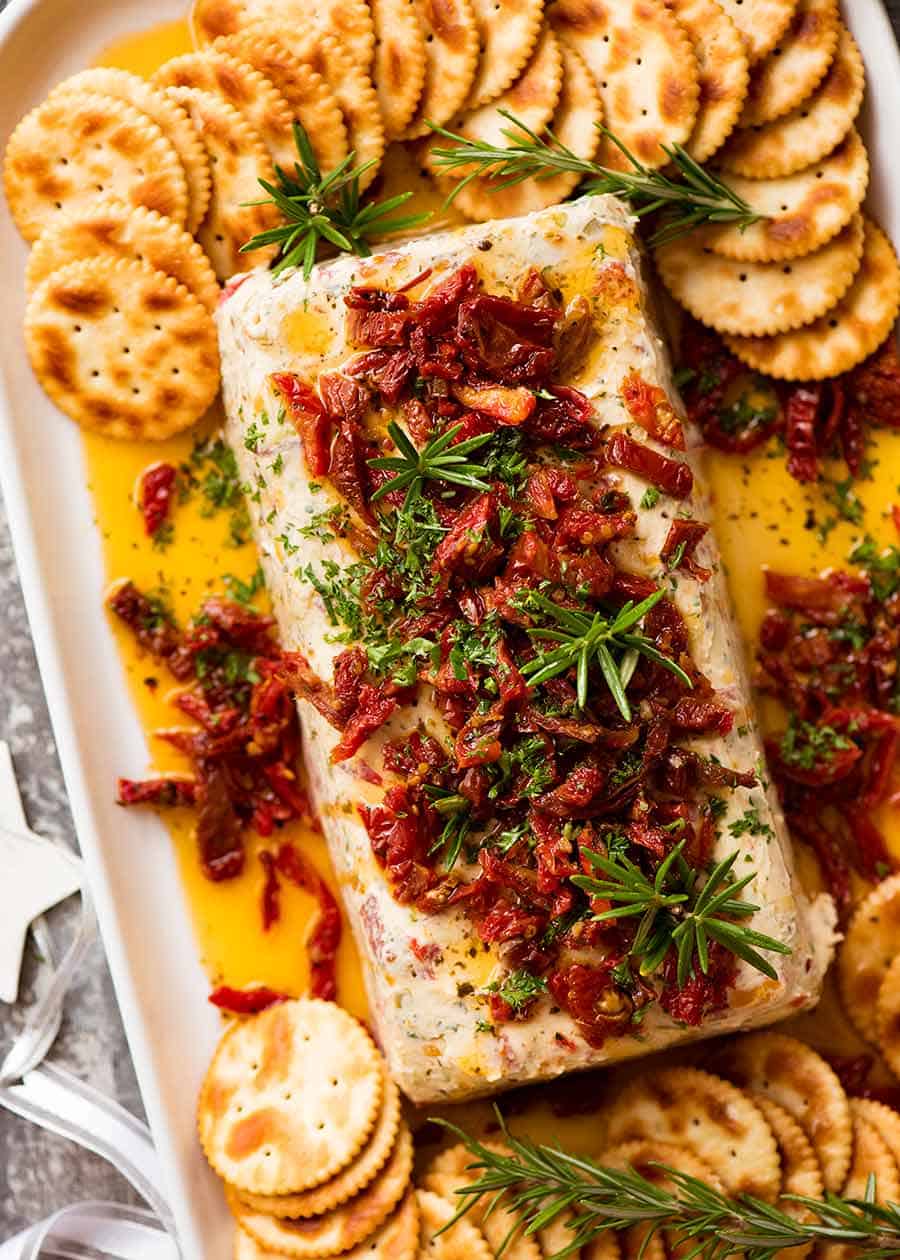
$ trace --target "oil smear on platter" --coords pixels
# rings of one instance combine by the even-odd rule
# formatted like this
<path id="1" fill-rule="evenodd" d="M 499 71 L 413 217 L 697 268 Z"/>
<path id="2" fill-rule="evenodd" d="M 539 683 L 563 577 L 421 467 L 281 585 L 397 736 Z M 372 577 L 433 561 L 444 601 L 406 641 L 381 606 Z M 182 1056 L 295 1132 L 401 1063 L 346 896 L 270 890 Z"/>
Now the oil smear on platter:
<path id="1" fill-rule="evenodd" d="M 882 546 L 897 539 L 889 508 L 899 500 L 900 433 L 881 434 L 869 449 L 871 475 L 848 490 L 839 471 L 829 470 L 829 480 L 814 487 L 802 487 L 786 473 L 784 455 L 774 444 L 743 458 L 710 451 L 707 466 L 713 501 L 713 519 L 734 606 L 750 661 L 765 606 L 763 574 L 765 567 L 802 575 L 845 566 L 854 543 L 866 532 Z M 133 492 L 142 471 L 157 460 L 192 468 L 198 445 L 215 434 L 218 421 L 213 415 L 205 429 L 161 443 L 117 443 L 87 433 L 84 438 L 86 462 L 110 580 L 128 577 L 144 590 L 164 591 L 179 622 L 185 623 L 208 594 L 224 592 L 226 576 L 248 583 L 258 567 L 254 546 L 224 512 L 211 512 L 202 492 L 175 508 L 173 540 L 161 550 L 146 537 Z M 187 810 L 166 814 L 177 849 L 202 955 L 212 982 L 241 987 L 258 983 L 291 993 L 303 992 L 309 979 L 303 942 L 318 913 L 312 896 L 284 885 L 280 920 L 264 933 L 260 911 L 263 871 L 252 845 L 244 873 L 234 880 L 212 885 L 200 871 Z M 174 724 L 167 697 L 174 683 L 116 627 L 116 634 L 129 685 L 147 735 L 153 767 L 161 772 L 182 772 L 187 768 L 178 751 L 151 736 L 153 731 Z M 109 46 L 96 60 L 145 75 L 191 47 L 186 23 L 169 23 Z M 831 988 L 817 1012 L 800 1020 L 802 1034 L 822 1049 L 838 1055 L 859 1054 L 864 1048 L 845 1022 Z M 366 1005 L 353 944 L 345 930 L 338 972 L 339 1000 L 353 1012 L 365 1017 Z M 310 828 L 292 824 L 279 837 L 296 842 L 334 886 L 322 837 Z M 591 1149 L 590 1135 L 567 1121 L 561 1136 L 559 1116 L 552 1121 L 553 1134 L 580 1150 Z M 900 824 L 887 811 L 878 820 L 894 853 L 900 854 Z M 797 858 L 806 881 L 818 884 L 814 863 L 800 845 Z M 764 727 L 775 728 L 783 718 L 768 701 L 760 712 Z M 385 183 L 409 186 L 413 174 L 401 166 Z M 316 330 L 292 328 L 292 341 Z M 144 768 L 122 766 L 122 773 L 140 774 Z"/>

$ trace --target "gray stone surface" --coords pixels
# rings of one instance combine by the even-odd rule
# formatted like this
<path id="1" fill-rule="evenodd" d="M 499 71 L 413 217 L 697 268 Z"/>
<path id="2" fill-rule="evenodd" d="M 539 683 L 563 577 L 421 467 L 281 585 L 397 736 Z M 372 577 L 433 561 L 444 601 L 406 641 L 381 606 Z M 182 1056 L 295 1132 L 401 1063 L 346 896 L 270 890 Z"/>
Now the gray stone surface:
<path id="1" fill-rule="evenodd" d="M 18 582 L 3 506 L 0 500 L 0 738 L 10 743 L 31 827 L 46 836 L 74 842 L 71 820 Z M 0 1111 L 0 1241 L 65 1204 L 84 1198 L 134 1199 L 128 1185 L 100 1159 Z M 93 954 L 69 1000 L 67 1017 L 54 1051 L 54 1059 L 140 1113 L 140 1101 L 106 964 L 99 948 Z M 74 907 L 63 906 L 51 915 L 53 933 L 62 943 L 71 924 Z M 6 1043 L 13 1029 L 7 1008 L 0 1006 L 0 1048 Z M 896 31 L 900 32 L 900 0 L 887 0 Z M 25 976 L 26 991 L 35 960 L 28 959 Z"/>

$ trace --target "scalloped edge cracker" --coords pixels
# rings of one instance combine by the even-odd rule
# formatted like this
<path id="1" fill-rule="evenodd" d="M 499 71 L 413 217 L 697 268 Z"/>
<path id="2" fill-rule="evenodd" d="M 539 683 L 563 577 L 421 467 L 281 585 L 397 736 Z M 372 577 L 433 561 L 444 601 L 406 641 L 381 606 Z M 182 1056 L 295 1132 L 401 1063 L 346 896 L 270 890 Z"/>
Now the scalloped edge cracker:
<path id="1" fill-rule="evenodd" d="M 188 16 L 188 23 L 193 45 L 198 49 L 212 43 L 218 38 L 239 32 L 247 22 L 246 8 L 242 0 L 192 0 Z"/>
<path id="2" fill-rule="evenodd" d="M 735 23 L 743 38 L 751 63 L 755 63 L 768 54 L 776 45 L 788 27 L 798 0 L 720 0 L 723 7 Z"/>
<path id="3" fill-rule="evenodd" d="M 415 1192 L 420 1214 L 421 1230 L 418 1255 L 422 1260 L 477 1260 L 493 1260 L 493 1254 L 483 1234 L 465 1217 L 450 1228 L 444 1230 L 455 1214 L 456 1204 L 431 1191 L 419 1189 Z"/>
<path id="4" fill-rule="evenodd" d="M 365 1145 L 351 1163 L 323 1185 L 295 1194 L 267 1196 L 236 1190 L 238 1197 L 251 1209 L 274 1216 L 292 1218 L 317 1216 L 334 1208 L 352 1198 L 373 1180 L 390 1156 L 398 1136 L 401 1117 L 399 1088 L 383 1066 L 383 1101 L 375 1126 Z"/>
<path id="5" fill-rule="evenodd" d="M 798 6 L 785 33 L 770 53 L 752 68 L 746 104 L 739 122 L 742 127 L 760 125 L 770 122 L 799 107 L 815 90 L 826 74 L 837 49 L 840 24 L 838 0 L 799 0 Z"/>
<path id="6" fill-rule="evenodd" d="M 473 84 L 466 105 L 466 110 L 472 110 L 497 98 L 513 84 L 530 60 L 540 32 L 544 11 L 544 0 L 471 0 L 480 40 L 481 53 Z"/>
<path id="7" fill-rule="evenodd" d="M 837 959 L 837 982 L 844 1011 L 862 1038 L 874 1045 L 878 1044 L 876 1005 L 881 985 L 893 960 L 900 954 L 900 874 L 895 874 L 877 885 L 857 907 L 847 928 Z"/>
<path id="8" fill-rule="evenodd" d="M 549 15 L 553 27 L 582 55 L 596 81 L 607 126 L 642 162 L 651 167 L 664 166 L 669 160 L 660 145 L 686 144 L 696 121 L 699 105 L 699 75 L 697 62 L 688 36 L 662 0 L 625 0 L 612 8 L 593 0 L 556 0 Z M 602 137 L 597 156 L 599 164 L 619 170 L 631 169 L 626 158 L 608 137 Z"/>
<path id="9" fill-rule="evenodd" d="M 187 220 L 188 194 L 186 179 L 174 146 L 148 116 L 123 100 L 97 93 L 58 91 L 22 119 L 7 142 L 4 164 L 5 191 L 10 211 L 22 236 L 31 243 L 62 213 L 83 208 L 100 195 L 113 196 L 160 212 L 183 226 Z"/>
<path id="10" fill-rule="evenodd" d="M 818 249 L 845 227 L 862 204 L 869 183 L 869 163 L 867 151 L 854 127 L 834 152 L 816 164 L 793 175 L 770 180 L 749 180 L 739 176 L 730 176 L 729 187 L 765 218 L 743 229 L 725 224 L 702 229 L 697 239 L 716 253 L 736 260 L 766 262 L 790 260 Z"/>
<path id="11" fill-rule="evenodd" d="M 291 49 L 294 37 L 302 44 L 311 26 L 324 35 L 333 35 L 361 68 L 368 72 L 371 65 L 375 36 L 371 14 L 365 0 L 244 0 L 244 7 L 249 20 L 260 19 L 273 24 L 282 34 L 287 47 Z"/>
<path id="12" fill-rule="evenodd" d="M 863 217 L 857 213 L 840 232 L 815 252 L 784 262 L 748 262 L 725 258 L 684 236 L 657 249 L 655 256 L 659 274 L 670 294 L 701 322 L 721 333 L 764 336 L 784 332 L 809 324 L 838 303 L 851 285 L 862 258 L 864 236 Z"/>
<path id="13" fill-rule="evenodd" d="M 425 83 L 427 58 L 425 37 L 414 0 L 370 0 L 375 32 L 375 46 L 373 58 L 372 76 L 387 139 L 394 140 L 402 135 L 414 117 Z"/>
<path id="14" fill-rule="evenodd" d="M 675 1190 L 675 1185 L 656 1164 L 665 1164 L 685 1174 L 699 1179 L 720 1193 L 724 1191 L 723 1184 L 713 1169 L 690 1148 L 650 1138 L 637 1140 L 604 1149 L 601 1162 L 606 1167 L 622 1170 L 633 1169 L 652 1184 L 664 1190 Z M 654 1236 L 653 1242 L 663 1242 L 663 1255 L 669 1260 L 677 1260 L 689 1254 L 695 1244 L 691 1240 L 680 1236 L 678 1229 L 668 1228 Z M 642 1231 L 638 1227 L 628 1231 L 629 1238 L 626 1252 L 630 1253 L 635 1241 L 642 1246 Z"/>
<path id="15" fill-rule="evenodd" d="M 71 263 L 44 280 L 30 297 L 25 314 L 25 342 L 32 367 L 41 386 L 56 405 L 82 427 L 119 439 L 162 440 L 190 427 L 205 414 L 219 390 L 219 358 L 216 329 L 210 313 L 186 287 L 141 261 L 123 259 L 93 258 Z"/>
<path id="16" fill-rule="evenodd" d="M 132 207 L 115 198 L 97 202 L 74 215 L 62 217 L 44 231 L 30 252 L 26 268 L 26 288 L 30 293 L 55 272 L 70 263 L 94 257 L 122 258 L 142 261 L 188 288 L 212 314 L 218 304 L 220 290 L 214 271 L 204 251 L 188 232 L 173 221 L 142 207 Z"/>
<path id="17" fill-rule="evenodd" d="M 336 1005 L 316 999 L 299 999 L 276 1005 L 247 1021 L 234 1022 L 223 1035 L 200 1090 L 197 1113 L 200 1142 L 213 1169 L 234 1187 L 262 1194 L 292 1193 L 323 1184 L 353 1161 L 373 1130 L 381 1100 L 383 1080 L 381 1057 L 361 1024 Z"/>
<path id="18" fill-rule="evenodd" d="M 817 321 L 798 331 L 770 337 L 724 337 L 729 349 L 744 362 L 761 373 L 785 380 L 820 380 L 840 375 L 859 365 L 881 345 L 890 333 L 900 308 L 900 269 L 894 249 L 887 237 L 871 220 L 866 219 L 866 233 L 862 261 L 853 283 L 840 302 Z"/>
<path id="19" fill-rule="evenodd" d="M 496 218 L 516 217 L 562 202 L 574 191 L 580 181 L 578 173 L 561 173 L 549 179 L 527 179 L 505 188 L 492 187 L 492 181 L 482 178 L 471 181 L 458 195 L 453 203 L 467 218 L 481 222 Z M 560 97 L 552 122 L 552 129 L 557 138 L 580 157 L 588 161 L 594 156 L 599 140 L 597 125 L 602 119 L 602 111 L 590 72 L 578 53 L 562 41 L 563 77 Z M 454 182 L 441 175 L 440 186 L 452 188 Z"/>
<path id="20" fill-rule="evenodd" d="M 665 0 L 690 39 L 698 66 L 699 102 L 697 118 L 684 148 L 697 162 L 704 162 L 721 147 L 737 123 L 747 94 L 749 81 L 749 63 L 744 42 L 737 28 L 718 0 Z"/>
<path id="21" fill-rule="evenodd" d="M 748 1091 L 752 1100 L 762 1112 L 776 1140 L 782 1167 L 781 1196 L 797 1195 L 821 1200 L 824 1192 L 824 1184 L 820 1164 L 811 1144 L 798 1123 L 786 1109 L 761 1092 Z M 788 1199 L 783 1199 L 778 1204 L 788 1215 L 803 1223 L 812 1222 L 815 1218 L 811 1210 Z M 780 1260 L 805 1260 L 814 1247 L 812 1243 L 781 1250 Z"/>
<path id="22" fill-rule="evenodd" d="M 900 954 L 889 966 L 880 986 L 877 1000 L 876 1015 L 879 1047 L 888 1065 L 895 1076 L 900 1076 Z"/>
<path id="23" fill-rule="evenodd" d="M 714 1170 L 730 1194 L 748 1193 L 772 1202 L 780 1188 L 780 1165 L 775 1140 L 759 1109 L 734 1085 L 712 1073 L 693 1068 L 668 1067 L 626 1084 L 606 1112 L 608 1144 L 617 1145 L 640 1139 L 652 1139 L 686 1146 Z"/>
<path id="24" fill-rule="evenodd" d="M 817 162 L 835 148 L 847 134 L 854 122 L 862 102 L 865 80 L 863 61 L 855 42 L 847 29 L 842 26 L 835 56 L 827 74 L 814 93 L 796 109 L 766 125 L 735 130 L 717 157 L 717 162 L 725 171 L 753 178 L 772 178 L 792 174 Z"/>
<path id="25" fill-rule="evenodd" d="M 796 1121 L 809 1139 L 821 1166 L 826 1188 L 838 1191 L 843 1183 L 850 1163 L 852 1143 L 851 1118 L 846 1094 L 834 1070 L 812 1047 L 794 1037 L 774 1032 L 760 1032 L 734 1039 L 715 1054 L 713 1061 L 716 1068 L 741 1088 L 759 1091 L 783 1107 Z"/>
<path id="26" fill-rule="evenodd" d="M 376 1232 L 343 1254 L 342 1260 L 415 1260 L 419 1243 L 420 1224 L 415 1192 L 410 1190 L 392 1215 Z M 234 1260 L 276 1260 L 279 1254 L 264 1248 L 248 1234 L 236 1229 Z"/>
<path id="27" fill-rule="evenodd" d="M 438 125 L 447 124 L 463 106 L 470 92 L 478 64 L 479 50 L 478 31 L 470 0 L 415 0 L 417 13 L 426 43 L 426 67 L 424 84 L 416 111 L 401 139 L 414 140 L 431 134 L 426 119 Z"/>

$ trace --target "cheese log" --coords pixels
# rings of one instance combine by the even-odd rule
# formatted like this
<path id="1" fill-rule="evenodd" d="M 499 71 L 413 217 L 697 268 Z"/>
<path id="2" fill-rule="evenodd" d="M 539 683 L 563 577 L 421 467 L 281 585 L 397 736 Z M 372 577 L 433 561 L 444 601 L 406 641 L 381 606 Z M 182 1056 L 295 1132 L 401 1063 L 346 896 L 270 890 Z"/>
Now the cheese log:
<path id="1" fill-rule="evenodd" d="M 654 1004 L 639 1027 L 592 1049 L 567 1014 L 542 997 L 529 1019 L 485 1028 L 485 992 L 504 972 L 495 947 L 484 946 L 461 909 L 429 914 L 396 902 L 373 851 L 358 808 L 383 797 L 381 748 L 418 722 L 446 741 L 447 730 L 422 686 L 417 710 L 402 709 L 346 763 L 329 762 L 339 735 L 308 703 L 299 705 L 310 781 L 364 969 L 373 1022 L 393 1073 L 404 1092 L 417 1103 L 463 1099 L 650 1052 L 672 1044 L 770 1023 L 815 1003 L 834 946 L 834 907 L 824 894 L 810 902 L 798 885 L 785 824 L 767 777 L 744 661 L 713 536 L 707 533 L 696 553 L 697 562 L 714 572 L 704 584 L 684 572 L 664 576 L 659 554 L 676 511 L 709 521 L 697 434 L 688 431 L 686 457 L 696 477 L 692 498 L 678 503 L 664 495 L 653 508 L 639 512 L 635 538 L 615 544 L 621 567 L 671 583 L 673 597 L 690 631 L 694 660 L 734 710 L 733 730 L 725 736 L 704 736 L 697 747 L 733 769 L 762 769 L 760 786 L 726 793 L 727 811 L 719 823 L 719 857 L 740 850 L 739 870 L 757 872 L 747 898 L 762 906 L 749 925 L 790 946 L 790 956 L 768 955 L 779 975 L 775 982 L 742 963 L 725 1008 L 688 1030 Z M 341 500 L 327 484 L 310 478 L 297 434 L 281 416 L 269 374 L 291 370 L 309 382 L 344 363 L 356 348 L 347 342 L 345 293 L 357 284 L 396 289 L 431 267 L 430 286 L 465 263 L 474 264 L 487 292 L 512 297 L 529 266 L 541 268 L 567 300 L 593 294 L 597 335 L 586 361 L 565 381 L 591 398 L 598 427 L 626 425 L 634 439 L 672 456 L 628 417 L 619 388 L 629 371 L 662 388 L 681 414 L 662 341 L 654 329 L 632 218 L 615 198 L 595 196 L 518 219 L 446 232 L 364 260 L 347 256 L 317 267 L 308 283 L 297 270 L 276 278 L 256 271 L 228 295 L 218 312 L 228 438 L 249 487 L 254 530 L 285 649 L 301 651 L 322 678 L 331 679 L 333 658 L 342 650 L 322 600 L 303 572 L 354 562 L 351 543 L 300 532 L 313 516 Z M 623 472 L 619 482 L 637 506 L 648 483 Z M 750 809 L 756 810 L 758 825 L 728 829 Z"/>

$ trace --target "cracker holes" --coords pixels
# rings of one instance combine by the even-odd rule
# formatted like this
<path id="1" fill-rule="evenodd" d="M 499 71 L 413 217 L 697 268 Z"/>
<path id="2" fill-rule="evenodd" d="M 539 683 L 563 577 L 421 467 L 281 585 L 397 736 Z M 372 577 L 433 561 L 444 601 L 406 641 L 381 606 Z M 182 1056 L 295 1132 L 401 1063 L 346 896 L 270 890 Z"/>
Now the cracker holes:
<path id="1" fill-rule="evenodd" d="M 831 317 L 828 322 L 828 326 L 832 329 L 838 328 L 838 319 Z"/>
<path id="2" fill-rule="evenodd" d="M 740 273 L 739 278 L 738 276 L 740 282 L 743 283 L 747 282 L 748 278 L 747 273 Z"/>
<path id="3" fill-rule="evenodd" d="M 792 272 L 792 267 L 789 263 L 782 268 L 782 273 L 789 276 Z"/>

